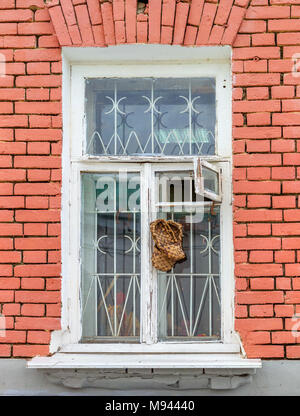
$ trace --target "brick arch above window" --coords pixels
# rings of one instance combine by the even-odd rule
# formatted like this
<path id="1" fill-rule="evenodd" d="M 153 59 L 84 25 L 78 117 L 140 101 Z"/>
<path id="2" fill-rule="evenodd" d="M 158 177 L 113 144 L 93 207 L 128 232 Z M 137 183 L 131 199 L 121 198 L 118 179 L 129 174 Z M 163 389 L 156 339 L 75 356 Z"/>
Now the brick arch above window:
<path id="1" fill-rule="evenodd" d="M 60 46 L 94 46 L 103 47 L 111 45 L 134 43 L 150 43 L 192 46 L 217 45 L 232 45 L 243 19 L 250 0 L 152 0 L 141 2 L 133 0 L 52 0 L 47 4 Z"/>

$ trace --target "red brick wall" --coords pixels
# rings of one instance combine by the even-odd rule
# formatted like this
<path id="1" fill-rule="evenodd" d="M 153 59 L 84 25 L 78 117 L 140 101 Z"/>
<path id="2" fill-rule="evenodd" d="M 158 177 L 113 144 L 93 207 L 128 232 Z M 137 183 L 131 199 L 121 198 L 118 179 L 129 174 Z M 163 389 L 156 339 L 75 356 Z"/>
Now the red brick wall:
<path id="1" fill-rule="evenodd" d="M 300 79 L 291 73 L 293 64 L 292 55 L 300 52 L 300 0 L 252 0 L 233 46 L 234 94 L 233 111 L 234 185 L 235 201 L 234 214 L 236 294 L 236 328 L 241 334 L 248 357 L 283 358 L 300 358 L 300 346 L 290 330 L 295 323 L 291 318 L 300 312 L 300 215 L 298 195 L 300 189 L 299 174 L 300 158 L 299 154 L 300 142 L 300 108 L 299 93 Z"/>
<path id="2" fill-rule="evenodd" d="M 48 12 L 42 0 L 0 0 L 0 52 L 6 56 L 6 76 L 0 78 L 0 222 L 0 311 L 6 318 L 6 337 L 0 337 L 0 357 L 24 357 L 47 354 L 51 330 L 60 328 L 60 203 L 61 171 L 61 52 Z"/>
<path id="3" fill-rule="evenodd" d="M 299 110 L 300 78 L 291 75 L 293 54 L 300 51 L 300 0 L 244 0 L 195 0 L 187 1 L 163 0 L 149 0 L 149 5 L 136 16 L 136 0 L 117 0 L 102 2 L 95 0 L 52 0 L 46 8 L 44 0 L 0 0 L 0 52 L 6 56 L 6 75 L 0 78 L 0 312 L 6 316 L 6 337 L 0 337 L 0 357 L 28 357 L 48 354 L 51 330 L 60 329 L 60 198 L 61 176 L 61 57 L 60 46 L 102 46 L 134 42 L 194 45 L 233 45 L 233 83 L 234 215 L 236 294 L 236 327 L 240 334 L 249 357 L 275 358 L 300 358 L 300 346 L 291 331 L 294 315 L 300 312 L 300 216 L 298 196 L 300 185 L 300 158 L 297 152 L 300 147 Z"/>

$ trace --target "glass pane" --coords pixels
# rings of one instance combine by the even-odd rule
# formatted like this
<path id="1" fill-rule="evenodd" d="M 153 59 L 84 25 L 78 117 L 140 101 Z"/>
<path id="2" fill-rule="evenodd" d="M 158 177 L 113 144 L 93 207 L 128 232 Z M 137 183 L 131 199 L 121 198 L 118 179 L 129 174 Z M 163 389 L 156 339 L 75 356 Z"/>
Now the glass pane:
<path id="1" fill-rule="evenodd" d="M 208 168 L 203 166 L 202 168 L 202 172 L 204 180 L 204 189 L 212 192 L 216 194 L 219 194 L 219 177 L 218 173 Z"/>
<path id="2" fill-rule="evenodd" d="M 82 175 L 82 289 L 82 313 L 83 339 L 99 337 L 108 340 L 138 340 L 140 327 L 140 179 L 138 174 L 117 173 L 87 174 Z"/>
<path id="3" fill-rule="evenodd" d="M 166 273 L 158 271 L 158 322 L 160 339 L 199 339 L 203 340 L 210 339 L 219 339 L 221 334 L 220 276 L 219 262 L 220 258 L 220 213 L 218 205 L 213 208 L 204 201 L 203 207 L 192 208 L 183 204 L 189 201 L 188 192 L 184 190 L 190 186 L 189 172 L 181 173 L 176 172 L 168 173 L 157 174 L 157 182 L 160 189 L 158 204 L 168 198 L 170 202 L 177 201 L 181 198 L 182 204 L 177 204 L 173 207 L 160 206 L 156 217 L 175 221 L 183 225 L 183 248 L 187 259 L 177 263 L 171 271 Z M 192 188 L 191 196 L 193 201 L 195 196 Z M 164 175 L 166 185 L 162 184 Z M 172 185 L 177 182 L 177 188 Z M 182 191 L 180 195 L 180 183 Z"/>
<path id="4" fill-rule="evenodd" d="M 97 155 L 211 155 L 215 153 L 216 102 L 215 93 L 215 78 L 143 78 L 115 79 L 86 79 L 86 95 L 87 143 L 86 153 Z"/>

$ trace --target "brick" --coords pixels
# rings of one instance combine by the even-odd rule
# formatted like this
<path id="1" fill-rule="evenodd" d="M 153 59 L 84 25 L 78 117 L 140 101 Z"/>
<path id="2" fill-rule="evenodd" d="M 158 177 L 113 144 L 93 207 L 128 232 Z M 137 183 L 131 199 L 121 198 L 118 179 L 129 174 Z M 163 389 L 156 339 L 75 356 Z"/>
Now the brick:
<path id="1" fill-rule="evenodd" d="M 21 288 L 25 290 L 44 290 L 45 288 L 45 279 L 41 278 L 33 277 L 35 278 L 29 277 L 31 278 L 22 278 L 21 281 Z"/>
<path id="2" fill-rule="evenodd" d="M 295 261 L 295 252 L 286 250 L 283 250 L 279 251 L 275 251 L 275 262 L 278 263 L 294 263 Z"/>
<path id="3" fill-rule="evenodd" d="M 61 316 L 61 304 L 59 303 L 57 304 L 50 304 L 46 305 L 46 316 L 59 317 Z"/>
<path id="4" fill-rule="evenodd" d="M 51 330 L 60 329 L 60 320 L 59 318 L 47 317 L 16 317 L 15 329 L 44 330 Z"/>
<path id="5" fill-rule="evenodd" d="M 239 318 L 244 318 L 248 317 L 248 315 L 247 306 L 243 305 L 236 305 L 235 308 L 235 316 Z"/>
<path id="6" fill-rule="evenodd" d="M 46 263 L 47 259 L 47 252 L 45 251 L 27 251 L 23 253 L 23 263 Z"/>
<path id="7" fill-rule="evenodd" d="M 23 87 L 27 88 L 30 87 L 37 88 L 42 87 L 40 88 L 51 87 L 60 87 L 61 85 L 61 76 L 59 75 L 55 75 L 51 74 L 53 75 L 34 75 L 18 76 L 16 79 L 16 86 L 19 87 Z"/>
<path id="8" fill-rule="evenodd" d="M 251 333 L 247 334 L 246 341 L 247 345 L 265 344 L 269 344 L 271 341 L 271 336 L 269 332 L 263 331 L 258 331 L 254 332 L 249 332 Z"/>
<path id="9" fill-rule="evenodd" d="M 300 238 L 295 237 L 291 237 L 289 238 L 283 238 L 282 241 L 282 248 L 285 249 L 299 249 L 300 245 Z"/>
<path id="10" fill-rule="evenodd" d="M 103 25 L 104 31 L 105 41 L 107 45 L 115 45 L 115 35 L 113 17 L 112 4 L 110 3 L 101 3 L 101 10 L 103 21 Z"/>
<path id="11" fill-rule="evenodd" d="M 272 234 L 275 236 L 286 236 L 291 235 L 291 236 L 300 234 L 300 223 L 281 223 L 279 224 L 272 224 Z"/>
<path id="12" fill-rule="evenodd" d="M 290 16 L 290 7 L 286 6 L 278 7 L 267 6 L 263 7 L 256 7 L 250 6 L 247 11 L 245 18 L 248 19 L 273 19 L 280 18 L 278 19 L 289 18 Z"/>
<path id="13" fill-rule="evenodd" d="M 39 304 L 23 304 L 21 308 L 21 315 L 26 316 L 43 316 L 45 313 L 45 305 Z"/>
<path id="14" fill-rule="evenodd" d="M 252 238 L 248 237 L 246 238 L 235 238 L 234 243 L 236 251 L 237 250 L 266 249 L 281 249 L 281 239 L 277 237 Z M 300 239 L 299 237 L 299 241 L 300 243 Z"/>
<path id="15" fill-rule="evenodd" d="M 3 250 L 9 250 L 13 248 L 13 239 L 9 238 L 0 238 L 0 249 Z"/>
<path id="16" fill-rule="evenodd" d="M 196 44 L 199 45 L 203 45 L 207 44 L 213 23 L 217 8 L 217 4 L 206 3 L 205 1 L 202 14 L 199 26 L 198 33 L 196 40 Z"/>
<path id="17" fill-rule="evenodd" d="M 44 6 L 43 0 L 16 0 L 16 8 L 29 8 L 33 6 L 37 7 L 38 8 L 43 8 Z"/>
<path id="18" fill-rule="evenodd" d="M 26 357 L 43 356 L 47 356 L 49 353 L 49 346 L 47 345 L 17 345 L 13 346 L 13 356 L 16 357 Z"/>
<path id="19" fill-rule="evenodd" d="M 61 163 L 60 157 L 44 156 L 15 156 L 15 167 L 22 168 L 56 168 L 60 167 Z"/>
<path id="20" fill-rule="evenodd" d="M 295 144 L 294 140 L 283 139 L 279 139 L 277 140 L 272 140 L 271 143 L 271 151 L 275 153 L 276 152 L 293 152 L 295 149 Z"/>
<path id="21" fill-rule="evenodd" d="M 257 100 L 253 101 L 249 101 L 243 100 L 245 101 L 238 101 L 233 103 L 233 111 L 236 112 L 243 112 L 252 113 L 250 112 L 256 113 L 260 111 L 263 112 L 269 112 L 280 111 L 281 107 L 280 106 L 280 101 L 278 100 L 273 100 L 263 101 Z"/>
<path id="22" fill-rule="evenodd" d="M 7 303 L 9 304 L 4 304 L 2 307 L 2 314 L 6 316 L 13 316 L 20 315 L 20 306 L 22 305 L 15 303 L 17 304 L 11 303 Z"/>
<path id="23" fill-rule="evenodd" d="M 251 73 L 246 73 L 244 74 L 236 74 L 233 78 L 235 87 L 242 86 L 269 86 L 280 85 L 280 75 L 278 74 L 273 74 L 267 73 L 269 74 Z M 243 59 L 251 59 L 251 57 L 250 53 Z M 242 58 L 236 57 L 236 59 L 240 59 Z M 263 57 L 267 58 L 267 56 Z"/>
<path id="24" fill-rule="evenodd" d="M 256 263 L 268 263 L 273 262 L 273 251 L 261 251 L 257 250 L 259 251 L 251 251 L 250 254 L 249 258 L 249 262 Z"/>
<path id="25" fill-rule="evenodd" d="M 271 124 L 271 120 L 270 113 L 264 112 L 260 113 L 256 113 L 248 114 L 247 117 L 247 124 L 250 126 L 270 125 Z"/>
<path id="26" fill-rule="evenodd" d="M 231 10 L 230 14 L 224 34 L 222 38 L 221 44 L 225 45 L 227 44 L 231 45 L 233 42 L 239 29 L 244 17 L 245 11 L 243 8 L 237 7 L 234 5 Z"/>
<path id="27" fill-rule="evenodd" d="M 27 171 L 28 181 L 33 182 L 48 182 L 50 179 L 51 172 L 50 170 L 40 169 L 31 169 Z"/>
<path id="28" fill-rule="evenodd" d="M 234 138 L 239 139 L 261 139 L 276 138 L 281 137 L 281 128 L 275 127 L 235 127 L 237 128 L 233 128 L 233 134 Z"/>
<path id="29" fill-rule="evenodd" d="M 50 18 L 49 13 L 47 8 L 43 9 L 36 10 L 35 15 L 35 21 L 50 21 Z"/>
<path id="30" fill-rule="evenodd" d="M 0 290 L 0 301 L 1 303 L 10 302 L 14 302 L 14 291 L 10 290 Z"/>
<path id="31" fill-rule="evenodd" d="M 0 100 L 24 100 L 25 98 L 25 89 L 19 88 L 1 88 L 0 91 Z"/>
<path id="32" fill-rule="evenodd" d="M 243 155 L 235 155 L 234 158 L 234 165 L 237 166 L 272 166 L 281 165 L 281 155 L 277 154 L 245 154 Z"/>
<path id="33" fill-rule="evenodd" d="M 28 49 L 19 49 L 21 50 L 16 50 L 14 53 L 14 58 L 16 62 L 20 61 L 21 62 L 30 62 L 37 61 L 35 62 L 56 61 L 60 61 L 61 59 L 61 53 L 60 49 L 36 49 L 32 50 Z"/>
<path id="34" fill-rule="evenodd" d="M 32 21 L 33 19 L 33 12 L 30 10 L 14 9 L 16 10 L 1 10 L 0 17 L 0 22 L 6 22 L 4 23 L 13 22 L 21 22 Z"/>
<path id="35" fill-rule="evenodd" d="M 271 32 L 287 32 L 300 31 L 300 19 L 273 19 L 268 21 L 268 31 Z"/>
<path id="36" fill-rule="evenodd" d="M 204 0 L 192 0 L 191 5 L 188 21 L 188 22 L 190 25 L 199 26 L 201 17 L 202 15 L 204 3 Z M 171 18 L 167 23 L 172 25 L 172 22 Z"/>
<path id="37" fill-rule="evenodd" d="M 26 91 L 26 98 L 27 100 L 38 101 L 48 101 L 50 96 L 49 91 L 49 89 L 43 88 L 28 88 Z M 30 108 L 35 107 L 27 104 L 32 104 L 34 103 L 30 103 L 26 102 L 27 103 L 18 103 L 16 104 L 21 104 L 18 108 L 18 112 L 27 114 L 28 113 L 35 113 L 39 114 L 43 114 L 43 109 L 41 108 L 42 111 L 36 109 L 36 111 L 31 111 Z M 32 116 L 30 114 L 29 119 L 30 120 Z M 43 104 L 47 104 L 49 103 L 45 103 Z"/>
<path id="38" fill-rule="evenodd" d="M 39 265 L 19 265 L 15 266 L 14 273 L 15 277 L 37 277 L 56 276 L 60 275 L 60 265 L 46 264 L 43 264 Z"/>
<path id="39" fill-rule="evenodd" d="M 87 7 L 84 3 L 84 5 L 81 5 L 75 6 L 75 11 L 81 36 L 84 45 L 93 45 L 94 43 L 94 39 L 89 16 Z M 112 13 L 112 6 L 113 5 L 109 4 L 109 8 Z M 104 17 L 104 27 L 106 23 L 106 20 Z M 108 6 L 105 6 L 105 9 L 108 9 Z M 67 31 L 66 29 L 66 33 L 67 35 Z M 102 3 L 101 8 L 103 5 Z M 69 38 L 68 41 L 70 41 Z"/>
<path id="40" fill-rule="evenodd" d="M 248 208 L 268 207 L 272 206 L 271 205 L 271 197 L 268 195 L 248 195 L 247 204 Z"/>
<path id="41" fill-rule="evenodd" d="M 288 222 L 291 222 L 300 221 L 300 216 L 299 209 L 289 209 L 284 211 L 284 220 Z"/>
<path id="42" fill-rule="evenodd" d="M 0 345 L 0 357 L 10 357 L 11 355 L 11 346 L 9 345 Z"/>
<path id="43" fill-rule="evenodd" d="M 1 344 L 4 343 L 4 344 L 8 343 L 13 344 L 11 343 L 17 344 L 21 343 L 22 344 L 26 342 L 26 332 L 24 331 L 16 331 L 6 330 L 5 332 L 5 336 L 1 336 L 0 338 L 0 342 Z"/>
<path id="44" fill-rule="evenodd" d="M 299 193 L 300 191 L 300 184 L 298 180 L 297 182 L 291 181 L 286 181 L 282 183 L 282 192 L 285 193 L 289 194 L 292 193 Z"/>
<path id="45" fill-rule="evenodd" d="M 36 40 L 35 36 L 5 36 L 4 38 L 4 42 L 3 44 L 4 48 L 21 48 L 19 49 L 28 48 L 35 48 L 36 46 Z"/>
<path id="46" fill-rule="evenodd" d="M 243 20 L 239 30 L 239 33 L 251 33 L 249 34 L 257 33 L 261 33 L 266 32 L 266 21 L 258 20 Z"/>
<path id="47" fill-rule="evenodd" d="M 253 34 L 252 37 L 252 45 L 255 46 L 264 46 L 275 45 L 275 35 L 272 33 L 265 33 L 263 34 Z"/>
<path id="48" fill-rule="evenodd" d="M 251 346 L 247 346 L 246 351 L 248 359 L 249 358 L 283 358 L 284 356 L 284 348 L 283 346 L 271 345 L 249 345 Z"/>
<path id="49" fill-rule="evenodd" d="M 274 306 L 275 316 L 282 317 L 292 317 L 294 314 L 294 306 L 292 305 L 276 305 Z M 279 332 L 278 334 L 280 334 Z"/>
<path id="50" fill-rule="evenodd" d="M 285 299 L 285 303 L 287 304 L 291 304 L 300 303 L 300 291 L 287 291 L 286 294 Z M 289 274 L 295 276 L 297 275 L 298 276 L 300 275 L 298 266 L 300 265 L 296 264 L 294 265 L 288 264 L 285 266 L 288 267 L 287 274 Z M 289 268 L 292 266 L 297 266 L 292 269 Z"/>
<path id="51" fill-rule="evenodd" d="M 136 24 L 137 4 L 137 0 L 126 0 L 125 3 L 125 12 L 126 34 L 126 39 L 127 43 L 135 43 L 136 41 L 137 29 Z"/>
<path id="52" fill-rule="evenodd" d="M 187 3 L 177 3 L 176 10 L 176 15 L 174 27 L 173 44 L 179 44 L 179 45 L 183 43 L 186 25 L 189 11 L 189 4 Z"/>
<path id="53" fill-rule="evenodd" d="M 232 46 L 235 47 L 249 47 L 251 43 L 251 39 L 250 35 L 246 34 L 238 34 L 236 37 L 234 42 Z M 213 29 L 214 31 L 214 28 Z"/>
<path id="54" fill-rule="evenodd" d="M 20 280 L 19 278 L 7 277 L 0 277 L 0 286 L 2 290 L 7 289 L 5 290 L 19 289 L 20 287 Z M 3 259 L 3 253 L 7 253 L 5 252 L 0 252 L 2 256 L 2 261 Z M 12 253 L 11 251 L 10 253 Z M 17 254 L 19 254 L 18 252 Z"/>
<path id="55" fill-rule="evenodd" d="M 0 127 L 27 127 L 28 125 L 28 117 L 25 115 L 2 115 L 0 121 Z"/>
<path id="56" fill-rule="evenodd" d="M 267 180 L 271 178 L 271 169 L 268 167 L 254 167 L 250 168 L 247 168 L 247 179 L 250 180 Z M 252 148 L 250 144 L 250 147 L 249 144 L 249 142 L 247 142 L 247 147 L 248 151 Z M 258 140 L 258 144 L 261 142 L 260 140 L 259 142 Z M 265 145 L 263 145 L 263 147 L 264 149 Z M 256 146 L 256 148 L 257 150 L 258 146 Z M 266 141 L 262 141 L 264 143 Z M 249 147 L 249 149 L 248 150 L 248 145 Z"/>
<path id="57" fill-rule="evenodd" d="M 48 197 L 44 197 L 38 196 L 39 197 L 33 196 L 31 197 L 27 197 L 25 198 L 25 202 L 26 208 L 33 209 L 43 209 L 48 208 L 49 204 L 48 199 Z"/>
<path id="58" fill-rule="evenodd" d="M 250 286 L 251 290 L 265 290 L 263 291 L 270 290 L 274 290 L 274 279 L 272 278 L 264 278 L 261 277 L 257 278 L 251 278 L 250 281 Z"/>
<path id="59" fill-rule="evenodd" d="M 28 331 L 27 334 L 27 342 L 30 344 L 49 344 L 50 342 L 50 332 L 46 331 Z"/>
<path id="60" fill-rule="evenodd" d="M 235 275 L 237 276 L 244 277 L 248 277 L 253 276 L 251 277 L 266 276 L 282 276 L 283 272 L 282 265 L 278 264 L 270 264 L 264 263 L 266 264 L 242 264 L 236 265 L 235 270 Z M 16 266 L 16 268 L 21 267 L 23 266 Z"/>
<path id="61" fill-rule="evenodd" d="M 238 48 L 234 49 L 233 52 L 233 59 L 249 60 L 254 59 L 279 59 L 280 57 L 280 48 L 276 46 L 251 46 L 253 47 Z M 248 74 L 249 76 L 252 74 Z"/>
<path id="62" fill-rule="evenodd" d="M 49 184 L 41 183 L 18 183 L 20 184 L 15 184 L 14 190 L 14 194 L 17 195 L 56 195 L 60 193 L 60 189 L 58 185 L 53 183 L 47 183 Z"/>
<path id="63" fill-rule="evenodd" d="M 283 325 L 282 320 L 281 318 L 249 318 L 245 319 L 237 319 L 236 322 L 235 326 L 237 331 L 251 331 L 256 330 L 254 331 L 261 330 L 278 330 L 282 329 Z"/>
<path id="64" fill-rule="evenodd" d="M 274 315 L 273 306 L 274 305 L 251 305 L 249 309 L 250 313 L 249 317 L 271 317 Z"/>
<path id="65" fill-rule="evenodd" d="M 125 43 L 126 41 L 125 23 L 122 21 L 116 21 L 115 24 L 115 31 L 116 43 L 119 44 Z"/>
<path id="66" fill-rule="evenodd" d="M 46 281 L 46 289 L 51 291 L 52 290 L 61 290 L 61 279 L 59 278 L 47 278 Z"/>
<path id="67" fill-rule="evenodd" d="M 26 237 L 28 238 L 15 238 L 15 247 L 16 249 L 27 250 L 36 250 L 59 249 L 60 247 L 60 240 L 59 238 L 51 237 L 40 237 L 42 238 L 34 237 L 30 238 Z M 19 224 L 15 224 L 17 225 L 21 227 L 23 227 Z M 0 226 L 0 231 L 1 229 L 1 224 Z"/>
<path id="68" fill-rule="evenodd" d="M 0 183 L 0 195 L 11 195 L 13 192 L 13 184 L 11 183 Z M 2 164 L 3 167 L 7 167 L 5 158 L 3 163 Z"/>
<path id="69" fill-rule="evenodd" d="M 3 236 L 13 236 L 22 235 L 23 231 L 22 226 L 21 224 L 0 224 L 0 235 Z"/>
<path id="70" fill-rule="evenodd" d="M 33 223 L 27 222 L 25 223 L 24 224 L 24 235 L 39 236 L 46 236 L 47 234 L 47 224 L 41 223 Z M 24 253 L 24 259 L 26 253 Z"/>
<path id="71" fill-rule="evenodd" d="M 40 154 L 49 154 L 50 152 L 50 143 L 46 142 L 36 142 L 32 143 L 28 143 L 27 149 L 27 153 L 39 155 Z"/>
<path id="72" fill-rule="evenodd" d="M 272 193 L 277 194 L 281 193 L 280 188 L 280 183 L 278 182 L 272 181 L 274 182 L 267 181 L 263 182 L 255 181 L 240 181 L 234 183 L 234 192 L 236 193 L 251 194 L 268 194 Z"/>
<path id="73" fill-rule="evenodd" d="M 289 167 L 273 167 L 271 171 L 272 172 L 271 177 L 272 175 L 272 179 L 295 179 L 295 168 L 293 167 L 287 168 Z"/>
<path id="74" fill-rule="evenodd" d="M 278 221 L 282 221 L 282 212 L 283 211 L 279 210 L 258 209 L 254 211 L 245 209 L 241 209 L 237 211 L 236 210 L 234 217 L 235 221 L 244 222 L 256 221 L 257 222 L 267 222 L 271 221 L 273 222 Z"/>
<path id="75" fill-rule="evenodd" d="M 51 127 L 51 117 L 46 115 L 47 116 L 41 115 L 30 115 L 29 118 L 29 126 L 34 128 L 39 127 L 45 128 L 50 127 Z"/>
<path id="76" fill-rule="evenodd" d="M 40 210 L 42 211 L 36 210 L 17 210 L 16 213 L 15 218 L 16 216 L 16 221 L 21 222 L 33 222 L 31 223 L 38 222 L 36 223 L 43 222 L 55 222 L 60 221 L 60 211 L 58 210 Z"/>

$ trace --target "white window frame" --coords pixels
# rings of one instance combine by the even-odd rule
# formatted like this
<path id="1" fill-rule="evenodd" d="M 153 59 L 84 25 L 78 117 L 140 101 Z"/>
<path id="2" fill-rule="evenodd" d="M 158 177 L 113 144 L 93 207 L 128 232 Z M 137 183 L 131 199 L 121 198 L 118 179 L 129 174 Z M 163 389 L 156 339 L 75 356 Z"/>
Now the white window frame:
<path id="1" fill-rule="evenodd" d="M 234 329 L 234 266 L 233 257 L 231 169 L 232 164 L 231 129 L 232 110 L 231 104 L 232 96 L 230 48 L 224 47 L 192 48 L 173 47 L 158 45 L 128 45 L 124 47 L 114 47 L 98 50 L 96 57 L 94 48 L 87 48 L 79 54 L 78 48 L 63 48 L 64 55 L 63 66 L 63 112 L 64 126 L 63 149 L 62 256 L 62 330 L 52 332 L 50 351 L 60 353 L 69 359 L 67 367 L 117 368 L 124 367 L 153 367 L 154 355 L 158 361 L 157 367 L 203 367 L 203 361 L 209 367 L 258 367 L 257 363 L 249 364 L 249 360 L 242 364 L 236 359 L 241 350 L 240 338 Z M 143 180 L 151 181 L 151 171 L 154 167 L 162 170 L 173 161 L 172 169 L 177 170 L 176 162 L 188 163 L 192 171 L 194 156 L 176 157 L 132 157 L 106 156 L 83 156 L 85 130 L 84 98 L 85 88 L 84 78 L 111 77 L 169 77 L 171 73 L 175 77 L 216 77 L 216 94 L 217 134 L 215 156 L 205 156 L 200 158 L 222 169 L 221 236 L 221 299 L 222 341 L 204 342 L 156 342 L 155 336 L 156 324 L 151 320 L 152 329 L 148 324 L 145 308 L 149 310 L 149 295 L 146 305 L 142 305 L 144 322 L 148 329 L 143 335 L 141 344 L 92 343 L 86 344 L 81 343 L 80 266 L 80 221 L 81 217 L 80 178 L 81 172 L 102 172 L 109 171 L 119 163 L 124 167 L 134 171 L 139 169 L 138 162 L 146 163 L 144 171 L 150 171 Z M 151 277 L 151 267 L 148 253 L 141 268 L 147 270 L 143 291 L 155 290 L 155 281 Z M 33 359 L 32 367 L 47 367 L 47 364 L 35 364 Z M 108 353 L 112 360 L 103 359 L 102 354 Z M 145 233 L 142 238 L 150 239 L 150 233 Z M 170 352 L 175 354 L 170 358 Z"/>

